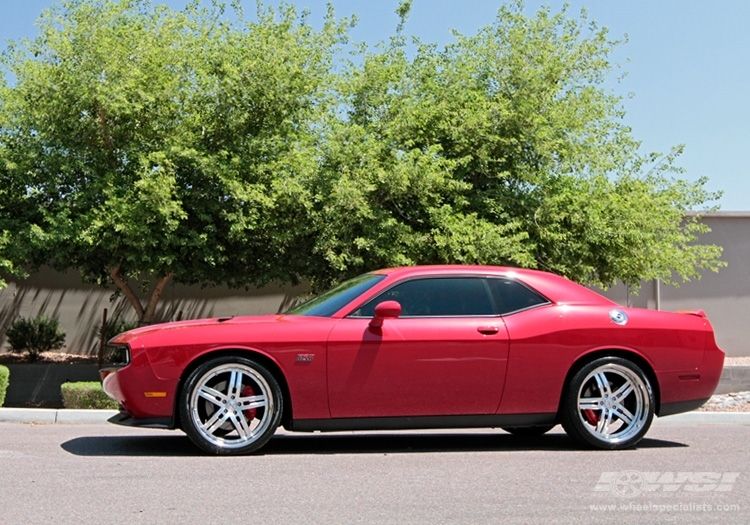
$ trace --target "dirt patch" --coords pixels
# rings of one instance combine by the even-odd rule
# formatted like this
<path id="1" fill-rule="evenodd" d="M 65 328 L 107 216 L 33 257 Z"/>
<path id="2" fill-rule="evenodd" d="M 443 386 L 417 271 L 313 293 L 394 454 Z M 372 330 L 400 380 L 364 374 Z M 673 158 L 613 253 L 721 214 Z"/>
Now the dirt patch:
<path id="1" fill-rule="evenodd" d="M 40 364 L 65 363 L 72 364 L 94 364 L 98 363 L 98 358 L 96 355 L 92 356 L 85 356 L 61 352 L 47 352 L 41 354 L 36 362 Z M 8 352 L 0 353 L 0 364 L 19 364 L 28 363 L 24 354 L 16 354 Z M 726 366 L 750 366 L 750 355 L 743 357 L 726 357 L 724 364 Z"/>
<path id="2" fill-rule="evenodd" d="M 36 361 L 31 363 L 26 359 L 26 354 L 4 353 L 0 353 L 0 364 L 4 365 L 11 364 L 98 364 L 98 356 L 85 356 L 60 352 L 46 352 L 39 355 Z"/>

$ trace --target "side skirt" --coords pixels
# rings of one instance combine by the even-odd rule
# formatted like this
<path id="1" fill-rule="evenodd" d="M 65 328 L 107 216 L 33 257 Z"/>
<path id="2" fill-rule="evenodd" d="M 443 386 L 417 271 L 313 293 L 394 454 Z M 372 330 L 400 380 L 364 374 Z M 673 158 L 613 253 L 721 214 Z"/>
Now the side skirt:
<path id="1" fill-rule="evenodd" d="M 387 430 L 438 429 L 443 428 L 483 428 L 506 427 L 527 427 L 551 425 L 556 422 L 556 413 L 539 413 L 537 414 L 520 414 L 449 416 L 394 417 L 384 418 L 354 418 L 293 420 L 287 429 L 291 431 L 305 432 L 324 431 Z"/>

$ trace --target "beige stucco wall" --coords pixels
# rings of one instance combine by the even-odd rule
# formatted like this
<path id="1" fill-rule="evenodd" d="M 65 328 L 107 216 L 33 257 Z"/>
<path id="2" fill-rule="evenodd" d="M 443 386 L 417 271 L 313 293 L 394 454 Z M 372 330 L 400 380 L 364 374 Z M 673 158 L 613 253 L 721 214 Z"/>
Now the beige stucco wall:
<path id="1" fill-rule="evenodd" d="M 719 212 L 704 218 L 713 231 L 704 237 L 705 242 L 714 243 L 724 247 L 723 259 L 729 264 L 717 273 L 708 272 L 699 280 L 682 284 L 679 288 L 661 285 L 657 294 L 657 283 L 645 283 L 638 295 L 629 297 L 623 285 L 615 287 L 603 293 L 618 303 L 655 309 L 658 302 L 663 310 L 704 309 L 715 328 L 717 341 L 729 356 L 750 356 L 750 255 L 750 213 Z M 5 329 L 17 316 L 34 317 L 41 314 L 57 317 L 67 334 L 67 350 L 72 353 L 93 353 L 98 345 L 93 331 L 101 322 L 103 309 L 107 307 L 109 318 L 124 316 L 130 320 L 134 319 L 130 307 L 122 296 L 111 301 L 112 291 L 81 283 L 76 273 L 59 274 L 47 268 L 25 280 L 8 280 L 9 286 L 0 292 L 0 351 L 6 351 Z M 306 290 L 302 287 L 292 288 L 267 287 L 261 290 L 231 290 L 224 287 L 203 288 L 171 285 L 166 290 L 156 316 L 164 320 L 175 319 L 182 311 L 182 319 L 219 316 L 277 313 Z"/>
<path id="2" fill-rule="evenodd" d="M 125 297 L 113 297 L 113 289 L 106 290 L 96 286 L 84 284 L 75 272 L 59 273 L 44 267 L 40 272 L 24 280 L 6 279 L 10 286 L 0 291 L 0 351 L 7 351 L 5 330 L 18 317 L 34 317 L 41 315 L 56 317 L 61 327 L 66 333 L 66 351 L 77 354 L 91 354 L 97 351 L 98 340 L 94 332 L 100 326 L 104 308 L 108 310 L 108 319 L 122 318 L 129 321 L 137 320 Z M 270 286 L 259 290 L 229 289 L 225 287 L 209 287 L 170 285 L 165 290 L 156 313 L 157 320 L 190 319 L 239 315 L 251 315 L 275 313 L 289 305 L 305 291 L 304 287 L 285 287 Z"/>

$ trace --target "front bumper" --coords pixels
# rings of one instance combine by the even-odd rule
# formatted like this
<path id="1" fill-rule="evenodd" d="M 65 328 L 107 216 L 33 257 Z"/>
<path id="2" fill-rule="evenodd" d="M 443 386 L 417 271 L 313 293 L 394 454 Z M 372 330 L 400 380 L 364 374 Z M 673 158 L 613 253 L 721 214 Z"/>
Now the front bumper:
<path id="1" fill-rule="evenodd" d="M 121 412 L 108 419 L 108 422 L 124 426 L 133 427 L 167 429 L 172 429 L 176 428 L 173 418 L 148 418 L 138 419 L 124 412 Z"/>
<path id="2" fill-rule="evenodd" d="M 100 371 L 103 378 L 103 389 L 108 395 L 119 403 L 124 419 L 110 422 L 132 426 L 149 426 L 152 421 L 174 421 L 175 394 L 178 382 L 176 379 L 163 379 L 156 376 L 144 352 L 140 352 L 132 356 L 132 361 L 124 367 L 118 368 L 104 368 Z M 126 423 L 127 418 L 131 418 L 135 421 L 146 421 L 146 424 Z"/>

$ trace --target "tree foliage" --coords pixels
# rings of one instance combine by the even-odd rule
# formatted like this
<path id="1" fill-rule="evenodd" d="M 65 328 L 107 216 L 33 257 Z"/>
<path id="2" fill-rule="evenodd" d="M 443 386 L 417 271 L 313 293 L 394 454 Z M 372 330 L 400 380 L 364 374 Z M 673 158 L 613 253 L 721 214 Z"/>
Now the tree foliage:
<path id="1" fill-rule="evenodd" d="M 142 321 L 151 321 L 161 291 L 170 279 L 185 283 L 261 284 L 273 279 L 288 280 L 289 230 L 298 216 L 297 179 L 314 168 L 315 155 L 310 153 L 311 132 L 324 105 L 333 54 L 346 29 L 330 15 L 317 31 L 289 5 L 277 11 L 259 8 L 258 22 L 244 22 L 240 10 L 227 22 L 221 4 L 205 10 L 196 1 L 180 12 L 142 0 L 67 0 L 40 18 L 40 37 L 11 47 L 3 57 L 3 65 L 15 78 L 13 85 L 6 83 L 0 91 L 0 143 L 4 163 L 2 175 L 14 184 L 8 192 L 35 215 L 12 227 L 24 238 L 24 251 L 5 258 L 80 270 L 85 279 L 104 284 L 114 282 L 130 301 Z M 152 290 L 148 304 L 141 305 L 133 285 L 145 276 Z M 8 206 L 2 214 L 4 220 L 13 213 Z"/>
<path id="2" fill-rule="evenodd" d="M 118 284 L 144 322 L 151 321 L 160 293 L 169 281 L 238 286 L 305 279 L 317 286 L 376 267 L 428 263 L 505 264 L 548 269 L 588 284 L 608 285 L 619 279 L 634 286 L 640 279 L 688 279 L 720 266 L 720 248 L 695 242 L 706 228 L 690 210 L 704 208 L 715 196 L 705 191 L 703 179 L 694 184 L 679 179 L 678 148 L 666 155 L 644 155 L 623 118 L 622 99 L 603 86 L 613 69 L 609 56 L 618 43 L 582 13 L 578 19 L 544 9 L 527 18 L 519 1 L 500 9 L 494 23 L 445 47 L 410 40 L 404 35 L 410 2 L 402 2 L 396 11 L 401 20 L 393 38 L 373 49 L 360 48 L 348 62 L 340 51 L 347 40 L 348 20 L 337 21 L 331 10 L 318 30 L 289 4 L 275 11 L 259 4 L 257 22 L 246 22 L 239 8 L 229 17 L 221 3 L 205 9 L 197 0 L 180 12 L 142 0 L 66 0 L 41 18 L 39 38 L 12 45 L 1 60 L 10 77 L 0 85 L 0 271 L 13 272 L 29 264 L 78 269 L 89 281 Z M 148 304 L 141 305 L 132 283 L 140 282 L 152 290 Z"/>
<path id="3" fill-rule="evenodd" d="M 696 243 L 697 236 L 707 231 L 699 216 L 686 213 L 718 197 L 704 190 L 704 178 L 693 184 L 672 177 L 680 172 L 675 163 L 680 147 L 665 156 L 639 154 L 639 145 L 624 122 L 620 98 L 602 87 L 612 69 L 608 56 L 619 42 L 609 40 L 607 30 L 588 22 L 583 12 L 579 21 L 543 8 L 532 18 L 524 16 L 521 2 L 500 9 L 494 23 L 472 36 L 457 35 L 456 42 L 442 49 L 418 41 L 412 57 L 400 33 L 376 52 L 368 52 L 348 69 L 338 87 L 341 108 L 328 125 L 315 213 L 320 225 L 314 251 L 323 255 L 332 271 L 358 272 L 374 265 L 453 262 L 474 264 L 489 263 L 539 267 L 566 275 L 582 283 L 608 286 L 618 278 L 635 287 L 641 279 L 695 278 L 701 269 L 718 269 L 721 248 Z"/>

